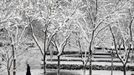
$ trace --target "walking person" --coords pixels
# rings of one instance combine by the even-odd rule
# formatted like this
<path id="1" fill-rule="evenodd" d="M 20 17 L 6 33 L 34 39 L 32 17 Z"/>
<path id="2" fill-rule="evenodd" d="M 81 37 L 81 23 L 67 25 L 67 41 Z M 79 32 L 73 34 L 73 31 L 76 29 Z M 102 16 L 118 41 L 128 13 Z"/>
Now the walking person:
<path id="1" fill-rule="evenodd" d="M 30 67 L 28 63 L 27 65 L 27 70 L 26 75 L 31 75 Z"/>

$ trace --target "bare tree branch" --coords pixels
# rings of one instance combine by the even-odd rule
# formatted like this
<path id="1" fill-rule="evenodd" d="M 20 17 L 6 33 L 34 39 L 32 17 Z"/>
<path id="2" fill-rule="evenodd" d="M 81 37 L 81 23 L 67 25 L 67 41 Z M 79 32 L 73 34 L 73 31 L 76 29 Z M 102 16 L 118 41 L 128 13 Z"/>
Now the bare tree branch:
<path id="1" fill-rule="evenodd" d="M 39 44 L 37 39 L 34 33 L 33 32 L 33 27 L 31 23 L 30 26 L 32 30 L 32 36 L 39 49 L 42 55 L 44 55 L 43 50 L 42 50 L 40 45 Z"/>
<path id="2" fill-rule="evenodd" d="M 120 55 L 119 55 L 116 42 L 114 34 L 112 31 L 112 29 L 110 25 L 109 28 L 112 35 L 114 44 L 114 48 L 116 51 L 116 53 L 121 62 L 124 64 L 124 62 Z"/>

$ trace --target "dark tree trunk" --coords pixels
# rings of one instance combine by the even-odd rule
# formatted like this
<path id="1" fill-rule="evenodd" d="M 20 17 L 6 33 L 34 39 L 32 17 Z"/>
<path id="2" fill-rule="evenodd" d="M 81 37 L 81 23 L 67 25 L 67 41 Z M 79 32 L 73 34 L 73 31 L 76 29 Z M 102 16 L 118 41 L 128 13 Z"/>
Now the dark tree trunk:
<path id="1" fill-rule="evenodd" d="M 58 69 L 57 75 L 60 75 L 60 56 L 58 56 L 58 65 L 57 69 Z"/>
<path id="2" fill-rule="evenodd" d="M 112 48 L 111 59 L 111 75 L 113 75 L 113 61 L 114 55 L 113 54 L 113 50 Z"/>
<path id="3" fill-rule="evenodd" d="M 92 54 L 91 45 L 92 43 L 90 43 L 89 52 L 89 75 L 92 75 Z M 94 40 L 90 41 L 92 42 Z"/>
<path id="4" fill-rule="evenodd" d="M 90 53 L 89 58 L 89 75 L 92 75 L 92 53 Z"/>
<path id="5" fill-rule="evenodd" d="M 8 68 L 7 73 L 8 71 L 8 75 L 10 75 L 10 70 Z"/>
<path id="6" fill-rule="evenodd" d="M 14 59 L 13 62 L 13 75 L 16 75 L 16 59 Z"/>
<path id="7" fill-rule="evenodd" d="M 43 57 L 44 61 L 43 64 L 44 62 L 44 75 L 46 75 L 46 60 L 45 62 L 46 58 L 46 50 L 47 52 L 46 48 L 47 49 L 46 43 L 47 39 L 47 26 L 46 28 L 44 40 L 44 53 Z"/>
<path id="8" fill-rule="evenodd" d="M 12 50 L 13 60 L 13 75 L 16 75 L 16 63 L 15 54 L 15 50 L 14 45 L 10 45 L 12 46 Z"/>
<path id="9" fill-rule="evenodd" d="M 89 75 L 92 75 L 92 47 L 91 49 L 92 45 L 94 36 L 95 29 L 94 31 L 93 29 L 92 36 L 89 47 L 89 57 L 88 55 L 89 61 Z"/>
<path id="10" fill-rule="evenodd" d="M 44 69 L 44 75 L 46 75 L 46 60 L 45 62 L 46 58 L 46 54 L 44 54 L 44 58 L 43 56 L 44 60 L 43 59 L 44 68 L 43 66 Z"/>
<path id="11" fill-rule="evenodd" d="M 126 75 L 126 64 L 124 64 L 123 67 L 123 71 L 124 75 Z"/>

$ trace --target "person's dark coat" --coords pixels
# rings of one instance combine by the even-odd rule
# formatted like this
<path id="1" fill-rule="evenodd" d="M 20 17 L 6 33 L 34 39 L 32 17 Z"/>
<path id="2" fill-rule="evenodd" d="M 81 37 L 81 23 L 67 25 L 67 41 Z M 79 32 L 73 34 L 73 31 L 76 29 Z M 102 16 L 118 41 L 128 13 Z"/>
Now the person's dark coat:
<path id="1" fill-rule="evenodd" d="M 31 75 L 30 67 L 28 63 L 27 65 L 27 70 L 26 75 Z"/>

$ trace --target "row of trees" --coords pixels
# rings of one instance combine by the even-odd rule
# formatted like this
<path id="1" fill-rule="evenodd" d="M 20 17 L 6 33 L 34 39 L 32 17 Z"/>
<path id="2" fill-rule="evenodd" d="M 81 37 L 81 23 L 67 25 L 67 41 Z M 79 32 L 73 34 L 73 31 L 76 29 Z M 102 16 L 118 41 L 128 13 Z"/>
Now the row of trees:
<path id="1" fill-rule="evenodd" d="M 70 40 L 76 41 L 81 52 L 85 52 L 84 56 L 82 53 L 81 53 L 83 65 L 86 67 L 88 62 L 89 64 L 89 75 L 92 75 L 92 62 L 94 47 L 97 46 L 104 47 L 108 47 L 107 45 L 113 46 L 112 45 L 113 43 L 114 47 L 114 51 L 115 50 L 118 57 L 121 61 L 123 65 L 124 69 L 124 75 L 126 75 L 126 66 L 128 62 L 128 60 L 130 56 L 130 52 L 133 51 L 133 45 L 134 47 L 133 40 L 133 24 L 134 14 L 133 10 L 134 8 L 134 4 L 133 0 L 110 0 L 106 1 L 92 0 L 21 0 L 2 0 L 0 4 L 1 8 L 0 13 L 1 14 L 0 21 L 0 25 L 5 37 L 7 37 L 6 40 L 8 43 L 3 46 L 0 51 L 0 55 L 4 62 L 3 64 L 7 67 L 8 75 L 10 75 L 11 69 L 11 67 L 13 71 L 13 75 L 16 75 L 16 57 L 17 57 L 23 54 L 29 47 L 26 43 L 28 40 L 33 39 L 39 49 L 43 59 L 44 69 L 44 75 L 46 75 L 46 52 L 49 51 L 52 57 L 53 53 L 53 50 L 49 47 L 51 46 L 58 52 L 57 56 L 58 60 L 58 70 L 57 75 L 59 75 L 60 71 L 60 57 L 68 43 L 75 43 Z M 42 46 L 40 42 L 44 43 L 43 44 L 43 48 Z M 121 50 L 122 47 L 125 50 Z M 86 55 L 88 51 L 89 55 Z M 112 75 L 113 71 L 111 74 Z"/>

